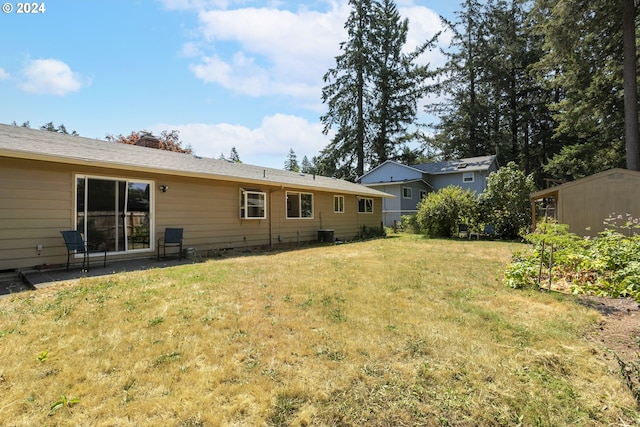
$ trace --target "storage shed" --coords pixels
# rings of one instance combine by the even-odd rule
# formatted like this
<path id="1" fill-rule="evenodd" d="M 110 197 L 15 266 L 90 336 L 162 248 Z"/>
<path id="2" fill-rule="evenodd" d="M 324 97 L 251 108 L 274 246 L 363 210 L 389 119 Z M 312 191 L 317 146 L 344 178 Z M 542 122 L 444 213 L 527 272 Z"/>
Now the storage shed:
<path id="1" fill-rule="evenodd" d="M 604 220 L 610 217 L 621 215 L 624 219 L 629 215 L 633 218 L 640 218 L 640 172 L 616 168 L 587 177 L 532 193 L 530 199 L 532 208 L 533 230 L 541 217 L 551 217 L 561 223 L 569 225 L 569 231 L 581 236 L 594 236 L 605 229 Z"/>

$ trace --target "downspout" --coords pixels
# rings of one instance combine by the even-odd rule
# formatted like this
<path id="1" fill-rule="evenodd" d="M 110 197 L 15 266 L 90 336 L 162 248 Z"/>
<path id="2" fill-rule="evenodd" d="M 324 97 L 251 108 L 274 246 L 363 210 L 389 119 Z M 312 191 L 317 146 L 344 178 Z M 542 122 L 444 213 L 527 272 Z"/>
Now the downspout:
<path id="1" fill-rule="evenodd" d="M 359 204 L 360 196 L 356 195 L 356 214 L 357 236 L 360 236 L 360 229 L 359 222 L 360 214 L 358 208 L 359 210 Z"/>
<path id="2" fill-rule="evenodd" d="M 284 185 L 281 185 L 281 187 L 277 189 L 273 190 L 269 192 L 269 212 L 268 216 L 269 224 L 269 246 L 273 248 L 273 199 L 272 197 L 273 193 L 284 190 Z"/>

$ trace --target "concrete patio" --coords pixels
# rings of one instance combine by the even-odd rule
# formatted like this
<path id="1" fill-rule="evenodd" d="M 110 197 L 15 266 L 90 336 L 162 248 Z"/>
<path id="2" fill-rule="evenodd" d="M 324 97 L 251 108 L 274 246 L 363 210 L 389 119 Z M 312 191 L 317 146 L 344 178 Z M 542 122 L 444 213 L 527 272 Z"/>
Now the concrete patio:
<path id="1" fill-rule="evenodd" d="M 181 265 L 192 264 L 197 261 L 190 259 L 168 258 L 158 261 L 154 258 L 144 258 L 122 261 L 110 261 L 104 268 L 101 262 L 93 261 L 88 271 L 83 271 L 81 264 L 72 264 L 67 272 L 66 265 L 49 268 L 40 268 L 24 269 L 18 272 L 5 272 L 0 275 L 0 298 L 16 293 L 28 291 L 36 291 L 42 288 L 55 285 L 56 283 L 88 277 L 94 277 L 105 276 L 124 272 L 173 267 Z"/>

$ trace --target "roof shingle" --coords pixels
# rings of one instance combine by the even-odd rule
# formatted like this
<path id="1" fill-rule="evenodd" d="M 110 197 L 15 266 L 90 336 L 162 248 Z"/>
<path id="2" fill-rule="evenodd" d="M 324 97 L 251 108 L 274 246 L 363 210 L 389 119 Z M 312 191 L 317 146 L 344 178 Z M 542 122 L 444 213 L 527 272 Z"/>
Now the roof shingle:
<path id="1" fill-rule="evenodd" d="M 237 182 L 250 184 L 283 185 L 297 189 L 332 191 L 365 196 L 393 197 L 386 193 L 344 180 L 238 163 L 233 163 L 223 160 L 199 157 L 192 155 L 93 139 L 47 131 L 31 129 L 12 125 L 0 124 L 0 156 L 47 161 L 70 164 L 98 166 L 122 170 L 135 170 L 147 172 Z"/>

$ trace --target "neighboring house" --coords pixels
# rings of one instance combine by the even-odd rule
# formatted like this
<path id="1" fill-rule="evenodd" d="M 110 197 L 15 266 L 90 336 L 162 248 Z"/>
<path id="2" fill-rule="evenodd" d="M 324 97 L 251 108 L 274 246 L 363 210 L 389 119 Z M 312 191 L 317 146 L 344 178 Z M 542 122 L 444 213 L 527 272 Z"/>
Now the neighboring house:
<path id="1" fill-rule="evenodd" d="M 543 190 L 535 192 L 530 195 L 534 230 L 540 217 L 551 217 L 561 223 L 569 225 L 569 231 L 581 236 L 594 236 L 605 229 L 604 220 L 614 215 L 622 217 L 617 224 L 626 223 L 628 214 L 634 219 L 640 219 L 640 172 L 623 169 L 613 169 Z"/>
<path id="2" fill-rule="evenodd" d="M 184 246 L 198 250 L 247 247 L 316 240 L 319 230 L 332 230 L 335 238 L 348 239 L 356 237 L 364 227 L 380 227 L 382 220 L 382 200 L 389 196 L 383 192 L 343 180 L 243 164 L 144 147 L 90 139 L 50 132 L 0 124 L 0 271 L 65 263 L 67 254 L 60 230 L 79 229 L 88 239 L 107 243 L 109 259 L 153 256 L 158 238 L 162 236 L 166 227 L 184 228 Z"/>
<path id="3" fill-rule="evenodd" d="M 379 190 L 395 196 L 395 198 L 383 200 L 383 221 L 386 226 L 392 226 L 401 220 L 401 216 L 416 213 L 418 204 L 430 191 L 437 191 L 450 185 L 455 185 L 479 194 L 486 189 L 488 175 L 498 169 L 496 155 L 486 156 L 407 166 L 391 160 L 385 162 L 360 177 L 359 182 L 365 186 Z"/>

